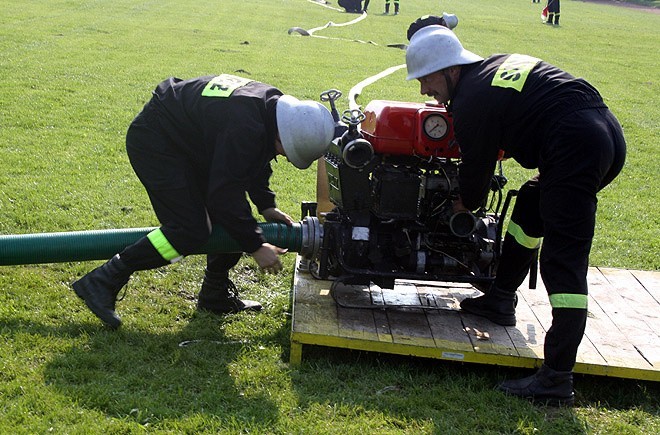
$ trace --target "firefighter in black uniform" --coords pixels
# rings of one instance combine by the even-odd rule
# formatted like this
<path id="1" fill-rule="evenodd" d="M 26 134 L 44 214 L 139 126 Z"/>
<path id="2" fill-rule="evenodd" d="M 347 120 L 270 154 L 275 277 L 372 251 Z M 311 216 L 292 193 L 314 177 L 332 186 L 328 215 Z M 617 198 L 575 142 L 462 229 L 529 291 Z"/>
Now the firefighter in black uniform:
<path id="1" fill-rule="evenodd" d="M 394 0 L 394 15 L 398 15 L 399 14 L 400 0 Z M 389 14 L 391 0 L 385 0 L 385 10 L 384 14 Z"/>
<path id="2" fill-rule="evenodd" d="M 344 8 L 346 12 L 351 13 L 363 13 L 362 4 L 362 0 L 339 0 L 338 5 Z M 365 12 L 368 5 L 368 0 L 365 6 Z"/>
<path id="3" fill-rule="evenodd" d="M 552 404 L 572 404 L 574 400 L 572 371 L 587 320 L 587 267 L 594 231 L 598 191 L 612 181 L 622 168 L 625 157 L 625 143 L 621 127 L 593 86 L 537 58 L 520 54 L 495 55 L 485 59 L 465 49 L 452 31 L 440 26 L 428 26 L 414 33 L 406 54 L 408 79 L 419 79 L 422 93 L 448 105 L 453 117 L 455 133 L 462 155 L 459 177 L 461 198 L 454 203 L 455 211 L 476 210 L 485 204 L 500 149 L 527 169 L 538 168 L 539 175 L 523 185 L 519 192 L 503 244 L 501 259 L 493 286 L 482 296 L 462 301 L 461 308 L 465 311 L 483 316 L 500 325 L 515 326 L 515 292 L 522 283 L 543 240 L 540 256 L 540 273 L 549 295 L 553 319 L 544 344 L 544 365 L 533 375 L 523 379 L 505 381 L 498 387 L 506 393 Z"/>
<path id="4" fill-rule="evenodd" d="M 546 24 L 559 25 L 560 13 L 560 0 L 548 0 L 547 6 L 548 12 L 547 18 L 546 20 Z"/>
<path id="5" fill-rule="evenodd" d="M 227 74 L 185 80 L 169 78 L 158 85 L 151 99 L 129 127 L 126 138 L 128 156 L 135 172 L 146 189 L 161 226 L 72 284 L 74 291 L 99 318 L 115 330 L 122 322 L 115 312 L 116 297 L 133 272 L 161 267 L 192 253 L 207 242 L 214 224 L 221 226 L 266 272 L 275 273 L 283 268 L 278 257 L 286 251 L 266 242 L 252 214 L 246 193 L 266 221 L 293 224 L 292 218 L 277 208 L 274 193 L 268 186 L 272 172 L 270 161 L 282 154 L 297 168 L 304 169 L 325 153 L 334 135 L 334 121 L 328 109 L 315 101 L 301 101 L 267 84 Z M 217 313 L 229 313 L 262 308 L 258 302 L 240 299 L 227 273 L 241 258 L 241 253 L 207 255 L 207 265 L 198 301 L 198 308 Z"/>

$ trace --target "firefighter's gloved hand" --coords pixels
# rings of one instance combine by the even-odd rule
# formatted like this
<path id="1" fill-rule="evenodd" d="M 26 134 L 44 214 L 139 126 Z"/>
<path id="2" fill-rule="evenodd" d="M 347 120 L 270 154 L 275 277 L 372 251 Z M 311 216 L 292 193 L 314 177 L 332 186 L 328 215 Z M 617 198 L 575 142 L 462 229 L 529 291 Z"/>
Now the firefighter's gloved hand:
<path id="1" fill-rule="evenodd" d="M 262 216 L 269 222 L 278 222 L 283 223 L 290 226 L 294 223 L 293 219 L 287 214 L 280 210 L 281 209 L 271 207 L 266 209 L 261 212 Z"/>
<path id="2" fill-rule="evenodd" d="M 283 248 L 278 247 L 268 243 L 263 243 L 259 249 L 251 254 L 261 269 L 268 273 L 277 273 L 281 271 L 283 267 L 278 255 L 284 255 L 288 250 Z"/>

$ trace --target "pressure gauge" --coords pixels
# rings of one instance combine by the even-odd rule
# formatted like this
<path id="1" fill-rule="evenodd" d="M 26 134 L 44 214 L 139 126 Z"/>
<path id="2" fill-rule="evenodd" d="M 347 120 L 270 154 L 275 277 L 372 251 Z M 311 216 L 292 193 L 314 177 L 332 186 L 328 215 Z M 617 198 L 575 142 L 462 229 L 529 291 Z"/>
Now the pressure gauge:
<path id="1" fill-rule="evenodd" d="M 430 138 L 435 140 L 439 140 L 445 137 L 448 131 L 448 124 L 446 119 L 442 115 L 438 114 L 431 114 L 425 118 L 423 123 L 424 133 Z"/>

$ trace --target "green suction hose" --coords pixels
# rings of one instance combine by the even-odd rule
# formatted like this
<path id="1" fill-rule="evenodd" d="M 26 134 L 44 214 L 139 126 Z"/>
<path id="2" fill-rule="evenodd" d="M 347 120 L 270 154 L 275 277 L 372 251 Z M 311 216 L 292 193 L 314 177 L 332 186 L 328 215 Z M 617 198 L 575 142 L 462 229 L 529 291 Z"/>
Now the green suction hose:
<path id="1" fill-rule="evenodd" d="M 108 259 L 144 236 L 156 228 L 133 228 L 125 229 L 101 230 L 0 236 L 0 266 L 9 265 L 70 262 Z M 260 223 L 259 225 L 267 242 L 304 255 L 314 255 L 320 245 L 320 230 L 318 220 L 314 217 L 307 217 L 302 221 L 289 226 L 278 223 Z M 209 241 L 193 254 L 241 252 L 239 245 L 221 227 L 214 227 Z"/>

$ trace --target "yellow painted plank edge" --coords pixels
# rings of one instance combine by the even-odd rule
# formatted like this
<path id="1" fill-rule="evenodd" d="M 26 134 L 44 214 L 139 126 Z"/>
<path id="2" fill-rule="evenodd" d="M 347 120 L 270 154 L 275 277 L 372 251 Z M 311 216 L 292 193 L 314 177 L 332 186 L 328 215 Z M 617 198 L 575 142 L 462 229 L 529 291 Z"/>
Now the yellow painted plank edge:
<path id="1" fill-rule="evenodd" d="M 455 349 L 438 347 L 437 348 L 421 347 L 395 343 L 379 342 L 347 338 L 300 333 L 293 333 L 291 337 L 291 345 L 290 364 L 299 365 L 302 359 L 302 348 L 303 344 L 394 354 L 471 363 L 475 363 L 524 368 L 538 368 L 542 363 L 543 359 L 525 357 L 460 351 Z M 574 373 L 660 382 L 660 370 L 644 369 L 581 363 L 575 363 Z"/>
<path id="2" fill-rule="evenodd" d="M 631 379 L 660 382 L 660 370 L 615 366 L 581 363 L 576 363 L 574 369 L 574 373 L 612 377 Z"/>
<path id="3" fill-rule="evenodd" d="M 302 333 L 293 333 L 290 340 L 296 343 L 296 346 L 305 344 L 332 347 L 336 347 L 357 350 L 413 356 L 473 363 L 482 363 L 496 365 L 516 367 L 539 367 L 541 364 L 540 360 L 533 358 L 525 358 L 518 356 L 459 351 L 451 348 L 413 346 L 405 344 L 381 342 L 331 336 L 326 336 Z"/>

